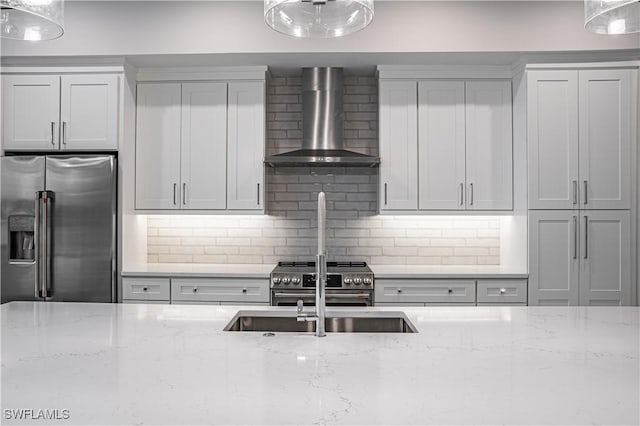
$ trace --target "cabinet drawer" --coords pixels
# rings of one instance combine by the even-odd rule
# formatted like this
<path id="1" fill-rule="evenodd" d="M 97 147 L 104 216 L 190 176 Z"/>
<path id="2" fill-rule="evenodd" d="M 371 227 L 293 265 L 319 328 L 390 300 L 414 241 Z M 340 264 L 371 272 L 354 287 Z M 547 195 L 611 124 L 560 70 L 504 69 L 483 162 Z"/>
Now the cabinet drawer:
<path id="1" fill-rule="evenodd" d="M 477 299 L 478 303 L 518 303 L 522 304 L 527 302 L 527 280 L 478 280 L 477 285 Z"/>
<path id="2" fill-rule="evenodd" d="M 125 278 L 122 280 L 123 290 L 123 300 L 164 300 L 168 301 L 170 297 L 170 280 L 167 278 Z"/>
<path id="3" fill-rule="evenodd" d="M 195 301 L 218 302 L 269 302 L 269 280 L 265 279 L 172 279 L 171 292 L 171 301 Z"/>
<path id="4" fill-rule="evenodd" d="M 376 302 L 386 303 L 390 302 L 395 303 L 404 302 L 443 303 L 475 303 L 476 299 L 475 286 L 475 280 L 423 280 L 419 281 L 407 280 L 376 280 L 375 298 Z"/>

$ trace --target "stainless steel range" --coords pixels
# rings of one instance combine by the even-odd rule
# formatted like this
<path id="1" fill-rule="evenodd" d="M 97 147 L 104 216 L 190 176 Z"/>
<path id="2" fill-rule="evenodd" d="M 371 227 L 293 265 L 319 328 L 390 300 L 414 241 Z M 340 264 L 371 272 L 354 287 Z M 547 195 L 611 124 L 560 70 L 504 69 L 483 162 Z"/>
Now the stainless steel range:
<path id="1" fill-rule="evenodd" d="M 327 262 L 326 301 L 326 306 L 373 306 L 374 290 L 374 274 L 365 262 Z M 302 300 L 305 306 L 313 306 L 315 302 L 315 288 L 316 284 L 315 269 L 315 262 L 279 262 L 271 274 L 271 306 L 296 306 L 298 300 Z"/>

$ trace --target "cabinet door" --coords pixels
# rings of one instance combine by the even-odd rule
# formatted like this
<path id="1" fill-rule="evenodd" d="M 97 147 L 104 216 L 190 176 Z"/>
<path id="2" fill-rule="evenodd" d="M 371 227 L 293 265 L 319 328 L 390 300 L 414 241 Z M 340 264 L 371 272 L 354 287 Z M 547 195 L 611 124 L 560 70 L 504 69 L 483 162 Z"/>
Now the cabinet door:
<path id="1" fill-rule="evenodd" d="M 509 305 L 510 304 L 518 305 L 522 304 L 526 305 L 527 301 L 527 280 L 493 280 L 485 279 L 477 281 L 477 300 L 478 304 L 484 303 L 489 304 Z"/>
<path id="2" fill-rule="evenodd" d="M 419 209 L 424 210 L 457 210 L 464 209 L 465 160 L 465 132 L 464 81 L 423 81 L 418 83 L 418 139 Z"/>
<path id="3" fill-rule="evenodd" d="M 180 203 L 183 209 L 226 209 L 226 170 L 227 140 L 227 83 L 182 83 L 182 123 L 181 154 L 181 176 L 182 182 Z"/>
<path id="4" fill-rule="evenodd" d="M 562 306 L 577 305 L 579 301 L 579 244 L 578 237 L 579 217 L 576 211 L 529 211 L 529 305 L 553 305 Z"/>
<path id="5" fill-rule="evenodd" d="M 2 109 L 3 149 L 17 151 L 40 150 L 57 150 L 59 146 L 59 115 L 60 93 L 60 76 L 2 76 Z"/>
<path id="6" fill-rule="evenodd" d="M 380 154 L 381 158 L 380 171 L 380 210 L 417 210 L 418 205 L 417 144 L 417 82 L 395 81 L 381 81 L 379 86 L 380 118 Z"/>
<path id="7" fill-rule="evenodd" d="M 136 159 L 136 209 L 178 209 L 180 196 L 180 150 L 181 84 L 158 83 L 150 84 L 138 84 L 137 91 Z"/>
<path id="8" fill-rule="evenodd" d="M 66 150 L 118 150 L 118 123 L 119 77 L 115 75 L 72 75 L 61 77 L 61 149 Z"/>
<path id="9" fill-rule="evenodd" d="M 257 302 L 262 303 L 269 302 L 269 280 L 265 279 L 239 279 L 235 278 L 231 279 L 211 279 L 181 278 L 171 280 L 171 299 L 172 303 L 176 301 L 195 301 L 218 302 L 239 302 L 244 303 Z"/>
<path id="10" fill-rule="evenodd" d="M 630 211 L 585 211 L 581 214 L 582 244 L 580 279 L 580 305 L 631 305 L 631 272 Z"/>
<path id="11" fill-rule="evenodd" d="M 376 280 L 375 293 L 375 303 L 445 303 L 475 304 L 476 300 L 476 284 L 474 280 L 440 280 L 436 279 L 420 280 L 405 279 L 403 280 Z"/>
<path id="12" fill-rule="evenodd" d="M 529 190 L 529 209 L 576 209 L 578 203 L 578 72 L 574 70 L 564 71 L 531 71 L 527 73 L 527 107 Z"/>
<path id="13" fill-rule="evenodd" d="M 631 205 L 631 191 L 630 187 L 631 175 L 631 82 L 632 70 L 590 70 L 579 72 L 580 102 L 579 100 L 580 143 L 579 152 L 582 208 L 597 209 L 629 209 Z"/>
<path id="14" fill-rule="evenodd" d="M 228 122 L 228 157 L 227 208 L 233 210 L 264 210 L 264 148 L 265 140 L 264 135 L 265 117 L 264 100 L 264 82 L 235 82 L 229 83 Z"/>
<path id="15" fill-rule="evenodd" d="M 167 278 L 123 278 L 122 282 L 123 294 L 122 296 L 123 300 L 153 300 L 170 301 L 170 280 Z"/>
<path id="16" fill-rule="evenodd" d="M 467 209 L 476 210 L 512 210 L 512 104 L 511 81 L 474 81 L 466 83 L 466 174 L 468 189 L 466 204 Z"/>

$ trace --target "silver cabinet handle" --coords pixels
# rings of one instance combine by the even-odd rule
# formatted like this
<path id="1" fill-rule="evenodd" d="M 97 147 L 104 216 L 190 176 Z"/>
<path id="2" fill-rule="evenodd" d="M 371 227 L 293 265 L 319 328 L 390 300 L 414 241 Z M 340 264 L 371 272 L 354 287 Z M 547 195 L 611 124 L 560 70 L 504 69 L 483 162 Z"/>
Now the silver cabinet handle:
<path id="1" fill-rule="evenodd" d="M 55 145 L 55 122 L 51 122 L 51 143 L 54 147 Z"/>
<path id="2" fill-rule="evenodd" d="M 66 145 L 67 143 L 67 122 L 63 121 L 62 124 L 62 141 L 63 145 Z"/>
<path id="3" fill-rule="evenodd" d="M 573 180 L 572 182 L 573 190 L 573 204 L 576 205 L 578 201 L 577 198 L 578 194 L 577 196 L 578 188 L 577 190 L 578 184 L 577 180 Z"/>
<path id="4" fill-rule="evenodd" d="M 584 228 L 585 233 L 584 236 L 585 244 L 584 259 L 588 259 L 588 225 L 589 219 L 588 221 L 588 216 L 585 216 L 585 230 Z"/>
<path id="5" fill-rule="evenodd" d="M 573 219 L 573 231 L 574 235 L 573 248 L 573 259 L 577 259 L 578 255 L 578 226 L 577 222 L 578 218 L 574 214 Z"/>
<path id="6" fill-rule="evenodd" d="M 398 290 L 397 288 L 397 293 L 402 293 L 402 289 L 400 287 Z"/>
<path id="7" fill-rule="evenodd" d="M 464 183 L 461 182 L 460 185 L 460 205 L 461 207 L 464 203 Z"/>
<path id="8" fill-rule="evenodd" d="M 587 205 L 588 203 L 588 181 L 586 180 L 583 181 L 584 187 L 584 205 Z"/>
<path id="9" fill-rule="evenodd" d="M 472 206 L 474 202 L 474 192 L 473 183 L 470 183 L 470 205 Z"/>
<path id="10" fill-rule="evenodd" d="M 193 288 L 193 293 L 197 293 L 198 292 L 198 288 L 196 287 Z"/>
<path id="11" fill-rule="evenodd" d="M 186 183 L 183 183 L 182 194 L 182 201 L 183 205 L 186 205 Z"/>
<path id="12" fill-rule="evenodd" d="M 257 183 L 257 205 L 260 205 L 260 183 Z"/>
<path id="13" fill-rule="evenodd" d="M 504 288 L 500 288 L 499 292 L 502 296 L 503 295 L 506 293 L 506 289 Z"/>
<path id="14" fill-rule="evenodd" d="M 177 204 L 176 199 L 177 185 L 175 182 L 173 185 L 173 205 L 175 205 Z"/>
<path id="15" fill-rule="evenodd" d="M 384 204 L 387 205 L 387 183 L 385 183 L 384 186 Z"/>

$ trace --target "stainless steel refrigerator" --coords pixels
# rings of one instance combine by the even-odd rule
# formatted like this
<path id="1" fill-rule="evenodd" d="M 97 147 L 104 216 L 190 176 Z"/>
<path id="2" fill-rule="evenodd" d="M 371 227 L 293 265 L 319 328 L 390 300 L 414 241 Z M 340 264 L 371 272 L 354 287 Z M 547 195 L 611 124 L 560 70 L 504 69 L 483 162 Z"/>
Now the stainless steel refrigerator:
<path id="1" fill-rule="evenodd" d="M 87 302 L 113 302 L 115 298 L 116 268 L 116 198 L 117 176 L 116 157 L 109 155 L 49 155 L 45 156 L 10 156 L 1 158 L 1 303 L 20 300 L 76 301 Z"/>

